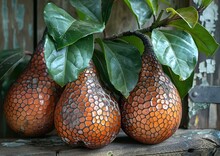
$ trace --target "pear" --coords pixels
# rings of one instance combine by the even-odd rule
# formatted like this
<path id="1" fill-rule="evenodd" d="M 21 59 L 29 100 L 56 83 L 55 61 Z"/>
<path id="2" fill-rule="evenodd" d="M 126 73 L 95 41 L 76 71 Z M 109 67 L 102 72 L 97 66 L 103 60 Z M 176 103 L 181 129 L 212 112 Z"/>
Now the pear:
<path id="1" fill-rule="evenodd" d="M 44 58 L 44 36 L 37 46 L 36 50 L 32 57 L 32 58 L 27 67 L 24 71 L 10 88 L 7 94 L 4 105 L 4 111 L 7 123 L 12 130 L 24 136 L 32 137 L 39 136 L 43 135 L 51 131 L 54 127 L 54 114 L 55 106 L 59 98 L 61 90 L 61 87 L 54 82 L 50 77 L 47 70 Z"/>
<path id="2" fill-rule="evenodd" d="M 96 69 L 92 61 L 89 66 L 85 71 L 80 74 L 78 79 L 75 81 L 67 84 L 56 107 L 55 114 L 55 127 L 59 136 L 61 137 L 64 142 L 71 145 L 75 145 L 84 146 L 92 149 L 99 148 L 107 145 L 113 141 L 116 137 L 119 132 L 121 125 L 121 118 L 119 109 L 118 104 L 110 93 L 103 87 L 98 78 Z"/>
<path id="3" fill-rule="evenodd" d="M 132 91 L 127 99 L 123 99 L 121 104 L 122 128 L 125 133 L 132 138 L 142 143 L 147 144 L 156 144 L 161 142 L 167 139 L 174 134 L 174 133 L 178 128 L 181 120 L 182 112 L 181 100 L 178 92 L 176 88 L 171 81 L 165 74 L 162 69 L 161 64 L 157 60 L 148 39 L 144 36 L 138 35 L 143 41 L 145 45 L 145 49 L 142 58 L 142 68 L 140 73 L 138 82 L 136 86 Z"/>

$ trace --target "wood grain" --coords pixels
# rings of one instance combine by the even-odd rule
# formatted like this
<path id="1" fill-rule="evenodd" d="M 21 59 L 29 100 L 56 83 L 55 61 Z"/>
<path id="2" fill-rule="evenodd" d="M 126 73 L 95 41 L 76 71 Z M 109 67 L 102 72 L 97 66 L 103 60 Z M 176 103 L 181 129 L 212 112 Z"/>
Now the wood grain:
<path id="1" fill-rule="evenodd" d="M 1 15 L 0 13 L 1 18 L 0 23 L 0 36 L 1 40 L 0 45 L 0 50 L 3 49 L 9 49 L 20 48 L 31 51 L 33 50 L 33 0 L 2 0 L 1 2 L 0 0 L 1 6 L 0 4 L 0 9 Z"/>
<path id="2" fill-rule="evenodd" d="M 189 114 L 194 114 L 190 116 L 189 117 L 189 123 L 188 128 L 195 129 L 211 128 L 220 129 L 220 104 L 215 104 L 209 103 L 206 105 L 208 106 L 201 109 L 197 109 L 201 106 L 201 103 L 193 103 L 191 100 L 189 103 Z M 215 55 L 207 57 L 204 53 L 199 53 L 199 58 L 196 69 L 195 68 L 195 73 L 199 73 L 202 74 L 202 78 L 200 80 L 199 78 L 195 79 L 195 84 L 198 85 L 202 85 L 219 86 L 220 84 L 220 62 L 220 49 L 218 49 L 218 50 L 215 54 Z M 217 22 L 216 20 L 213 16 L 215 15 L 217 16 L 214 9 L 212 7 L 212 10 L 208 13 L 215 13 L 213 14 L 211 19 L 209 19 L 209 14 L 205 15 L 206 20 L 205 27 L 207 24 L 209 28 L 210 27 L 209 25 L 213 26 L 215 24 L 214 28 L 214 32 L 212 32 L 217 42 L 220 42 L 220 37 L 219 33 L 220 29 L 220 23 L 219 16 L 216 18 L 218 18 Z M 215 71 L 214 73 L 202 72 L 199 70 L 199 64 L 203 61 L 205 66 L 207 65 L 207 61 L 208 59 L 212 59 L 216 62 L 215 67 Z M 220 4 L 218 0 L 214 0 L 214 2 L 218 7 L 218 14 L 220 14 Z M 191 0 L 189 4 L 194 5 L 193 0 Z M 214 20 L 214 24 L 210 24 L 209 22 Z M 205 16 L 202 13 L 201 15 Z M 220 93 L 215 93 L 218 94 Z"/>
<path id="3" fill-rule="evenodd" d="M 204 130 L 185 130 L 179 129 L 172 137 L 165 141 L 159 144 L 155 145 L 147 145 L 141 144 L 127 137 L 122 131 L 118 136 L 112 143 L 107 146 L 103 148 L 94 150 L 90 150 L 86 148 L 75 147 L 71 147 L 63 143 L 63 142 L 59 137 L 55 136 L 49 136 L 42 138 L 25 139 L 20 138 L 14 139 L 0 139 L 0 155 L 2 156 L 11 155 L 9 156 L 18 155 L 48 155 L 70 156 L 74 155 L 87 156 L 98 156 L 109 155 L 113 154 L 114 156 L 147 155 L 196 155 L 205 154 L 205 155 L 217 153 L 220 142 L 220 132 L 215 130 L 208 129 Z"/>
<path id="4" fill-rule="evenodd" d="M 20 48 L 29 51 L 33 51 L 33 0 L 1 0 L 0 3 L 0 39 L 0 51 L 4 49 L 13 49 Z M 3 109 L 3 102 L 4 98 L 2 97 L 1 96 L 0 103 L 0 137 L 4 137 L 13 134 L 7 126 L 6 123 L 4 116 Z M 2 90 L 1 90 L 2 92 L 0 96 L 4 95 Z M 0 81 L 0 89 L 2 85 Z"/>

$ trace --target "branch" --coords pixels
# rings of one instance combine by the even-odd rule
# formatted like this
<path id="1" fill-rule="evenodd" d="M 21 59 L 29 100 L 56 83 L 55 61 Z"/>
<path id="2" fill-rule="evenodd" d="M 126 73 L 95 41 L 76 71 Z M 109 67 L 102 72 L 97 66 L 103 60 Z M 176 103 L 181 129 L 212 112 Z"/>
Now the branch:
<path id="1" fill-rule="evenodd" d="M 122 32 L 121 34 L 110 36 L 112 37 L 103 38 L 106 40 L 114 40 L 121 37 L 125 36 L 129 36 L 134 35 L 135 32 L 146 33 L 152 32 L 153 30 L 153 29 L 161 27 L 165 27 L 170 21 L 177 19 L 176 17 L 170 18 L 168 18 L 168 17 L 160 21 L 156 21 L 150 26 L 146 28 L 140 29 L 138 29 L 134 31 L 130 31 Z"/>

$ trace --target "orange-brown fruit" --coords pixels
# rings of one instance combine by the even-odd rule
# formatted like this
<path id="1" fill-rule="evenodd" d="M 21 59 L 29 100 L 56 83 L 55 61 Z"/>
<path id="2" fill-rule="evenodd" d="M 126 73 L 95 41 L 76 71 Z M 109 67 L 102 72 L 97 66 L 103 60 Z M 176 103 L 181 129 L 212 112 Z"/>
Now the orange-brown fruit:
<path id="1" fill-rule="evenodd" d="M 32 57 L 32 58 L 24 72 L 22 73 L 16 81 L 11 87 L 6 97 L 4 107 L 4 111 L 6 118 L 8 124 L 11 129 L 18 133 L 22 135 L 31 137 L 43 135 L 51 131 L 54 127 L 54 117 L 55 105 L 58 100 L 60 93 L 61 89 L 49 76 L 47 71 L 45 62 L 44 57 L 44 38 L 38 45 L 35 52 Z"/>
<path id="2" fill-rule="evenodd" d="M 179 125 L 181 120 L 182 112 L 181 100 L 177 90 L 168 77 L 164 73 L 161 66 L 155 57 L 151 47 L 149 45 L 148 40 L 144 37 L 145 49 L 142 58 L 142 68 L 139 76 L 139 80 L 136 87 L 132 91 L 127 99 L 122 100 L 121 107 L 122 124 L 122 128 L 127 135 L 136 140 L 142 143 L 149 144 L 156 144 L 161 142 L 165 140 L 171 136 L 177 129 Z"/>
<path id="3" fill-rule="evenodd" d="M 67 144 L 74 145 L 81 145 L 90 148 L 99 148 L 104 146 L 112 142 L 116 137 L 120 129 L 121 119 L 120 113 L 119 109 L 118 104 L 110 94 L 106 92 L 100 83 L 98 79 L 96 70 L 94 65 L 91 61 L 89 66 L 84 72 L 80 74 L 78 80 L 67 84 L 56 107 L 55 114 L 55 127 L 59 135 Z"/>

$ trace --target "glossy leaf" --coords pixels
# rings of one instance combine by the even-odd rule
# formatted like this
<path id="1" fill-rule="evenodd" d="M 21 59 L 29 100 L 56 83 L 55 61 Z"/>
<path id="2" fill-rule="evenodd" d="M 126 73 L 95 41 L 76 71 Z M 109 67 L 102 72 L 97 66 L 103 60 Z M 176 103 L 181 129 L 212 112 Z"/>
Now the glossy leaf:
<path id="1" fill-rule="evenodd" d="M 112 85 L 109 79 L 108 75 L 106 62 L 105 57 L 103 52 L 96 50 L 95 49 L 93 56 L 93 61 L 96 67 L 99 72 L 99 76 L 104 84 L 109 88 L 113 87 L 112 86 Z"/>
<path id="2" fill-rule="evenodd" d="M 135 36 L 124 36 L 119 39 L 121 39 L 126 42 L 136 47 L 139 51 L 141 55 L 142 55 L 142 54 L 144 51 L 144 47 L 143 42 L 139 37 Z"/>
<path id="3" fill-rule="evenodd" d="M 19 63 L 10 70 L 9 71 L 3 78 L 3 79 L 0 80 L 0 91 L 2 94 L 6 94 L 8 90 L 12 84 L 12 83 L 16 81 L 16 80 L 24 70 L 27 66 L 29 61 L 29 59 L 24 59 L 26 60 Z"/>
<path id="4" fill-rule="evenodd" d="M 95 50 L 93 56 L 93 58 L 92 58 L 97 70 L 97 72 L 101 81 L 108 90 L 111 91 L 111 92 L 117 100 L 119 100 L 121 96 L 121 93 L 117 90 L 115 88 L 110 81 L 109 78 L 107 70 L 107 67 L 105 57 L 103 52 L 96 49 Z"/>
<path id="5" fill-rule="evenodd" d="M 73 44 L 58 51 L 56 51 L 54 44 L 50 36 L 46 35 L 45 48 L 45 58 L 47 67 L 49 72 L 52 77 L 60 86 L 64 86 L 66 83 L 71 82 L 77 79 L 79 74 L 88 66 L 93 54 L 94 45 L 93 40 L 93 36 L 91 35 L 86 37 L 79 40 Z"/>
<path id="6" fill-rule="evenodd" d="M 103 20 L 105 23 L 106 25 L 107 23 L 107 22 L 110 16 L 112 8 L 114 1 L 115 0 L 102 0 L 102 14 Z"/>
<path id="7" fill-rule="evenodd" d="M 173 83 L 177 89 L 182 100 L 186 95 L 187 95 L 189 91 L 192 87 L 194 74 L 193 72 L 190 76 L 190 77 L 183 81 L 180 80 L 178 75 L 175 74 L 169 67 L 165 66 L 163 66 L 163 68 L 164 72 L 168 75 Z"/>
<path id="8" fill-rule="evenodd" d="M 64 34 L 62 38 L 58 38 L 56 42 L 56 45 L 57 49 L 60 49 L 64 47 L 72 44 L 76 42 L 80 39 L 92 34 L 96 33 L 101 32 L 104 30 L 104 25 L 94 24 L 81 21 L 77 21 L 75 22 L 74 22 L 68 31 Z"/>
<path id="9" fill-rule="evenodd" d="M 114 87 L 124 95 L 124 97 L 128 97 L 129 96 L 129 92 L 133 90 L 136 85 L 138 81 L 139 74 L 141 67 L 141 59 L 139 51 L 134 47 L 133 46 L 123 42 L 117 41 L 119 42 L 108 41 L 104 41 L 103 43 L 100 39 L 100 44 L 104 52 L 109 78 Z"/>
<path id="10" fill-rule="evenodd" d="M 195 2 L 193 3 L 196 3 L 197 6 L 201 8 L 205 8 L 209 6 L 209 4 L 214 0 L 198 0 Z"/>
<path id="11" fill-rule="evenodd" d="M 70 0 L 71 5 L 75 7 L 75 9 L 83 15 L 81 19 L 81 20 L 85 20 L 90 21 L 97 23 L 101 23 L 103 22 L 102 15 L 101 0 Z"/>
<path id="12" fill-rule="evenodd" d="M 198 59 L 198 50 L 194 41 L 191 36 L 191 35 L 184 31 L 176 30 L 175 31 L 171 30 L 160 30 L 160 31 L 155 29 L 152 33 L 152 42 L 155 53 L 158 59 L 161 64 L 169 66 L 175 74 L 179 75 L 179 76 L 181 80 L 185 80 L 189 78 L 195 67 Z"/>
<path id="13" fill-rule="evenodd" d="M 213 0 L 202 0 L 201 7 L 205 8 L 208 7 Z"/>
<path id="14" fill-rule="evenodd" d="M 195 27 L 191 29 L 186 23 L 185 21 L 181 20 L 177 20 L 170 22 L 169 25 L 186 31 L 191 34 L 197 46 L 199 51 L 202 52 L 208 56 L 210 56 L 214 54 L 219 47 L 219 45 L 209 32 L 202 26 L 198 23 L 197 23 Z"/>
<path id="15" fill-rule="evenodd" d="M 168 11 L 166 12 L 171 12 L 173 16 L 174 15 L 178 15 L 180 17 L 192 28 L 198 23 L 198 14 L 197 10 L 193 7 L 188 7 L 186 8 L 181 8 L 177 10 L 172 9 L 174 8 L 169 8 L 165 9 Z"/>
<path id="16" fill-rule="evenodd" d="M 80 39 L 85 37 L 94 33 L 102 32 L 104 29 L 104 25 L 98 23 L 94 23 L 83 21 L 79 21 L 70 16 L 67 12 L 62 9 L 51 3 L 48 3 L 45 8 L 44 11 L 44 18 L 49 34 L 53 37 L 53 41 L 54 39 L 56 45 L 55 46 L 57 50 L 60 50 L 65 47 L 71 45 L 76 42 Z"/>
<path id="17" fill-rule="evenodd" d="M 114 87 L 111 82 L 108 75 L 107 66 L 105 58 L 104 53 L 96 49 L 94 52 L 93 57 L 93 61 L 97 69 L 99 76 L 99 77 L 105 86 L 105 88 L 106 86 L 108 90 L 112 91 L 112 92 L 117 94 L 118 92 Z"/>
<path id="18" fill-rule="evenodd" d="M 47 27 L 48 27 L 50 34 L 54 39 L 58 38 L 66 33 L 67 31 L 71 26 L 74 21 L 76 21 L 75 19 L 64 10 L 58 7 L 54 4 L 53 3 L 49 3 L 45 6 L 44 11 L 44 19 Z M 51 18 L 52 17 L 54 18 Z"/>
<path id="19" fill-rule="evenodd" d="M 135 16 L 139 25 L 139 27 L 143 26 L 146 22 L 151 17 L 153 13 L 150 7 L 145 0 L 124 0 L 124 1 Z"/>
<path id="20" fill-rule="evenodd" d="M 23 50 L 21 49 L 16 49 L 12 50 L 6 50 L 0 51 L 0 81 L 4 79 L 10 74 L 11 74 L 16 67 L 20 64 L 23 63 L 23 64 L 27 64 L 30 58 L 25 55 Z"/>
<path id="21" fill-rule="evenodd" d="M 146 0 L 146 1 L 148 5 L 148 7 L 149 5 L 152 10 L 154 15 L 157 15 L 158 9 L 158 0 Z"/>

